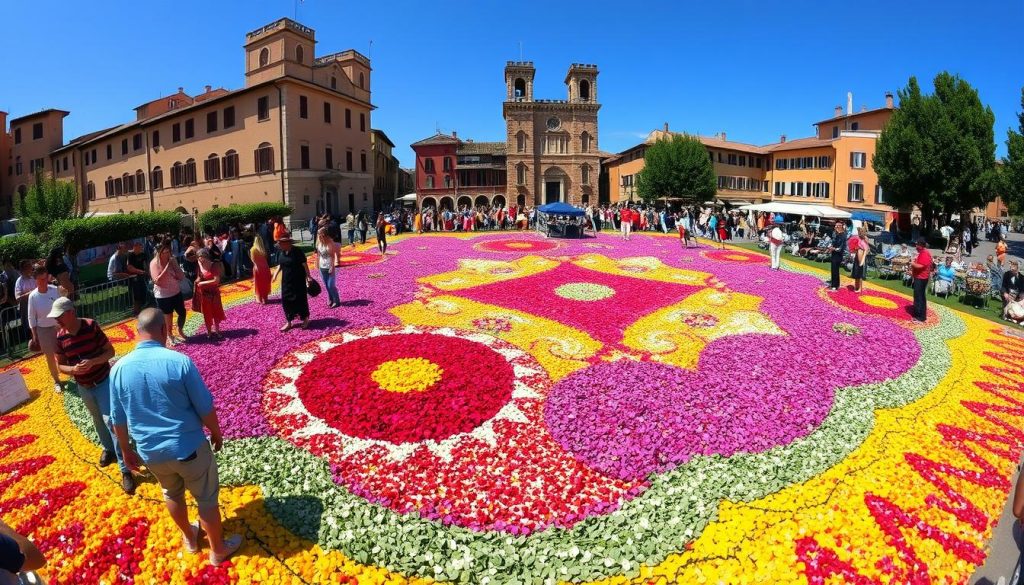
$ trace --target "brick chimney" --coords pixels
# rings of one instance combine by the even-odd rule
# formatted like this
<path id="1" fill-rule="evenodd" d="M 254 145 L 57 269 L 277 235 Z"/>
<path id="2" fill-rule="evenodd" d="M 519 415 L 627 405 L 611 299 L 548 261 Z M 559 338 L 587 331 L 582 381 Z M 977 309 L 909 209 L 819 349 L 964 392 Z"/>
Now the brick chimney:
<path id="1" fill-rule="evenodd" d="M 785 143 L 787 139 L 786 135 L 784 134 L 780 136 L 780 143 Z"/>
<path id="2" fill-rule="evenodd" d="M 205 93 L 208 93 L 212 90 L 212 86 L 210 85 L 206 85 L 205 88 Z"/>
<path id="3" fill-rule="evenodd" d="M 834 113 L 834 117 L 841 117 L 843 114 L 843 110 L 842 106 L 836 105 Z"/>
<path id="4" fill-rule="evenodd" d="M 885 97 L 885 107 L 888 109 L 894 109 L 894 101 L 892 92 L 886 92 Z"/>
<path id="5" fill-rule="evenodd" d="M 664 131 L 665 133 L 669 133 L 669 124 L 670 123 L 666 122 L 664 124 Z"/>
<path id="6" fill-rule="evenodd" d="M 724 131 L 720 133 L 720 136 L 722 141 L 726 141 L 727 139 L 726 131 L 725 133 Z"/>
<path id="7" fill-rule="evenodd" d="M 457 132 L 453 130 L 452 133 L 452 137 L 456 139 L 458 139 L 458 137 Z"/>

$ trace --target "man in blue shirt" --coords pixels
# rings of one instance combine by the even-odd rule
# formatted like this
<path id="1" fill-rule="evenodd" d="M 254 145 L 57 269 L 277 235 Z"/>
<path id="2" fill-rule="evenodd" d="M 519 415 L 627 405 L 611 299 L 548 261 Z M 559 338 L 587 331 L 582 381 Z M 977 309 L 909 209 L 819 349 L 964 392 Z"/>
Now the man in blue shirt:
<path id="1" fill-rule="evenodd" d="M 129 470 L 138 471 L 141 464 L 129 447 L 129 436 L 135 440 L 137 452 L 163 488 L 165 503 L 171 516 L 182 532 L 186 550 L 194 554 L 199 551 L 200 527 L 189 522 L 184 495 L 186 488 L 198 504 L 200 522 L 211 543 L 210 562 L 217 567 L 240 548 L 242 540 L 240 535 L 223 538 L 220 513 L 218 505 L 219 487 L 216 463 L 211 448 L 220 451 L 222 438 L 212 396 L 191 359 L 165 347 L 167 334 L 165 319 L 159 309 L 149 308 L 140 312 L 137 328 L 141 341 L 132 352 L 115 364 L 110 375 L 111 411 L 110 417 Z M 209 443 L 203 431 L 204 425 L 210 432 Z"/>

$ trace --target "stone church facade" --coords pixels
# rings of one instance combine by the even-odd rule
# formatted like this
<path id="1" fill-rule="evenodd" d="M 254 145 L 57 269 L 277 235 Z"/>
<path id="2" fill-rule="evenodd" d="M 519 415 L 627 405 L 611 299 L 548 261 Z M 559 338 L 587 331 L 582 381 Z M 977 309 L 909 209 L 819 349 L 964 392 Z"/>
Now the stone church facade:
<path id="1" fill-rule="evenodd" d="M 598 148 L 598 135 L 597 66 L 589 64 L 571 64 L 565 79 L 567 100 L 534 99 L 534 83 L 535 69 L 532 62 L 510 61 L 505 66 L 506 98 L 502 108 L 507 130 L 506 140 L 507 200 L 522 205 L 539 205 L 560 201 L 580 206 L 597 203 L 601 155 Z"/>

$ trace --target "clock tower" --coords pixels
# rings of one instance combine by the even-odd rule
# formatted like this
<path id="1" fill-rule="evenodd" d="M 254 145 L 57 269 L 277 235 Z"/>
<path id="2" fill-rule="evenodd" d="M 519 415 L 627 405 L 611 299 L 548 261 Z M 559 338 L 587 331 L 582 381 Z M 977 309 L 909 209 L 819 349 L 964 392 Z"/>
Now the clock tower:
<path id="1" fill-rule="evenodd" d="M 510 62 L 505 66 L 506 98 L 502 109 L 506 123 L 507 181 L 507 201 L 532 206 L 560 201 L 579 206 L 597 204 L 599 166 L 598 137 L 597 66 L 589 64 L 572 64 L 566 76 L 567 100 L 534 99 L 533 83 L 535 70 L 532 62 Z"/>

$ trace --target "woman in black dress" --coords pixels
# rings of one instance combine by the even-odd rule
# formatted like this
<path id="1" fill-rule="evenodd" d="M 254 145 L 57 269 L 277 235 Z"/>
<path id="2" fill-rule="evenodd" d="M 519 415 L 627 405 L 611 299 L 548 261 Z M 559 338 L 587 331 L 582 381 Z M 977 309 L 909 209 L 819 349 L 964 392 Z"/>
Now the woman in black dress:
<path id="1" fill-rule="evenodd" d="M 298 317 L 302 322 L 300 327 L 305 330 L 309 324 L 309 310 L 307 294 L 307 285 L 310 279 L 306 257 L 300 250 L 294 247 L 292 238 L 287 235 L 278 239 L 277 244 L 280 249 L 279 262 L 273 276 L 274 281 L 282 274 L 281 293 L 282 304 L 287 322 L 280 330 L 284 333 L 293 327 L 292 320 Z"/>

